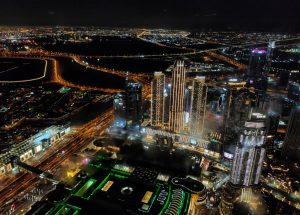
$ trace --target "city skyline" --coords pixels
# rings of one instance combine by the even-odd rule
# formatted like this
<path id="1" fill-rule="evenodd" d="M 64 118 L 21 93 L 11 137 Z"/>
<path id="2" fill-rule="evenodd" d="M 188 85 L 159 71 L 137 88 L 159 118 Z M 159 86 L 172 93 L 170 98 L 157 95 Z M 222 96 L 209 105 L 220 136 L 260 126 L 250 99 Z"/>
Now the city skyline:
<path id="1" fill-rule="evenodd" d="M 52 1 L 51 6 L 39 1 L 31 0 L 22 2 L 15 0 L 3 2 L 0 11 L 0 25 L 47 25 L 72 25 L 112 27 L 124 27 L 186 29 L 211 29 L 228 30 L 271 31 L 299 31 L 299 20 L 297 11 L 299 7 L 296 0 L 289 1 L 289 4 L 283 4 L 282 0 L 270 1 L 236 1 L 224 2 L 215 0 L 210 2 L 200 1 L 190 1 L 184 4 L 180 0 L 172 1 L 152 1 L 146 4 L 146 7 L 136 0 L 124 1 L 117 0 L 100 2 L 92 0 L 83 3 L 79 0 L 73 1 Z M 8 16 L 13 13 L 15 16 Z"/>
<path id="2" fill-rule="evenodd" d="M 299 3 L 294 0 L 289 2 L 277 1 L 180 1 L 176 0 L 139 2 L 135 0 L 124 1 L 116 0 L 58 1 L 44 2 L 36 0 L 19 1 L 13 0 L 1 3 L 0 11 L 0 215 L 34 214 L 61 215 L 86 215 L 98 213 L 120 215 L 144 214 L 155 215 L 221 215 L 250 214 L 257 215 L 300 214 L 300 165 L 299 161 L 300 143 L 300 34 Z"/>

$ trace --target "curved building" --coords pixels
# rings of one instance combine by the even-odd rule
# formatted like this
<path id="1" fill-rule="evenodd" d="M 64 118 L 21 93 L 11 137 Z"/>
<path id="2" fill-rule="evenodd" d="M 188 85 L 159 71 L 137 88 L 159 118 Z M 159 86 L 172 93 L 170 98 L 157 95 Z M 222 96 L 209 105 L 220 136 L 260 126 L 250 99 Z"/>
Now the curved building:
<path id="1" fill-rule="evenodd" d="M 255 207 L 255 202 L 252 193 L 253 189 L 257 195 L 259 192 L 259 186 L 261 172 L 264 159 L 266 152 L 264 147 L 266 139 L 266 129 L 264 121 L 257 120 L 251 121 L 246 121 L 244 128 L 240 133 L 239 139 L 238 143 L 236 147 L 231 170 L 229 183 L 224 187 L 222 194 L 220 208 L 220 213 L 225 215 L 232 214 L 234 208 L 234 204 L 238 202 L 246 202 L 251 205 Z"/>

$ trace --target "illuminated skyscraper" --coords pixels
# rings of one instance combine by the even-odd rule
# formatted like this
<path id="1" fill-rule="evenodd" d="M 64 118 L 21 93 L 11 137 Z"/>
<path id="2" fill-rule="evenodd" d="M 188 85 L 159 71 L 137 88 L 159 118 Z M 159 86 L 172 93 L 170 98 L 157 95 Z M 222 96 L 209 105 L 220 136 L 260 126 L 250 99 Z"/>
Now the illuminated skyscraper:
<path id="1" fill-rule="evenodd" d="M 263 205 L 262 198 L 258 199 L 252 197 L 252 191 L 254 191 L 256 197 L 258 197 L 260 192 L 259 186 L 252 186 L 259 184 L 262 167 L 264 159 L 266 153 L 266 149 L 264 148 L 266 140 L 266 128 L 264 120 L 265 120 L 262 114 L 257 113 L 251 120 L 245 122 L 243 130 L 240 132 L 239 137 L 238 143 L 236 147 L 232 164 L 229 183 L 224 186 L 221 198 L 220 211 L 222 215 L 232 214 L 236 204 L 239 203 L 247 203 L 257 201 L 255 208 L 262 209 Z"/>
<path id="2" fill-rule="evenodd" d="M 184 109 L 184 123 L 185 123 L 184 125 L 187 129 L 188 131 L 189 122 L 190 118 L 190 114 L 192 94 L 192 81 L 189 81 L 191 82 L 187 84 L 185 91 Z"/>
<path id="3" fill-rule="evenodd" d="M 164 97 L 165 85 L 165 75 L 161 72 L 157 72 L 154 74 L 154 78 L 151 84 L 151 125 L 154 126 L 164 126 L 164 115 L 165 101 Z"/>
<path id="4" fill-rule="evenodd" d="M 262 122 L 256 121 L 247 121 L 244 128 L 243 132 L 241 132 L 238 144 L 237 144 L 232 165 L 230 178 L 230 182 L 234 185 L 249 186 L 258 184 L 260 179 L 261 171 L 265 155 L 265 148 L 261 147 L 264 145 L 266 139 L 265 128 L 265 123 L 261 121 Z"/>
<path id="5" fill-rule="evenodd" d="M 175 132 L 179 132 L 183 130 L 184 128 L 184 103 L 185 87 L 186 69 L 184 65 L 184 61 L 177 61 L 174 69 L 172 75 L 171 91 L 170 100 L 169 124 L 169 130 Z"/>
<path id="6" fill-rule="evenodd" d="M 141 83 L 130 80 L 126 81 L 125 91 L 125 95 L 126 115 L 126 126 L 127 128 L 132 129 L 139 128 L 141 124 L 142 120 L 142 87 Z"/>
<path id="7" fill-rule="evenodd" d="M 165 128 L 169 128 L 169 121 L 170 105 L 171 89 L 171 84 L 167 84 L 165 85 L 164 96 L 164 126 Z"/>
<path id="8" fill-rule="evenodd" d="M 300 128 L 300 108 L 299 106 L 292 110 L 288 124 L 288 128 L 287 130 L 283 148 L 284 155 L 291 159 L 298 161 L 299 161 L 300 157 Z"/>
<path id="9" fill-rule="evenodd" d="M 125 96 L 123 93 L 119 93 L 115 95 L 113 99 L 114 115 L 114 127 L 124 128 L 126 125 L 126 111 L 125 100 Z"/>
<path id="10" fill-rule="evenodd" d="M 207 87 L 205 83 L 205 77 L 196 77 L 193 81 L 192 88 L 192 92 L 190 113 L 189 118 L 190 116 L 189 123 L 189 132 L 194 135 L 202 135 L 204 127 L 204 122 L 205 112 L 207 93 Z"/>
<path id="11" fill-rule="evenodd" d="M 266 72 L 269 72 L 270 68 L 272 63 L 273 51 L 275 48 L 275 41 L 269 41 L 268 46 L 266 57 Z"/>

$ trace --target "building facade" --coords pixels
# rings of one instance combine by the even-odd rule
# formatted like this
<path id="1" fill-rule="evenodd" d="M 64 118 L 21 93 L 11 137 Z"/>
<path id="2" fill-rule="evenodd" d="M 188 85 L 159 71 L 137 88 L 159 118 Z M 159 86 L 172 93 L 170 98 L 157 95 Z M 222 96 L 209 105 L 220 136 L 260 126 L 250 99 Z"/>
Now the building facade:
<path id="1" fill-rule="evenodd" d="M 50 126 L 25 140 L 21 142 L 15 144 L 11 146 L 9 150 L 2 153 L 0 153 L 0 175 L 9 173 L 15 165 L 12 161 L 14 157 L 19 159 L 22 163 L 33 157 L 37 154 L 48 149 L 59 141 L 66 134 L 71 132 L 70 127 L 66 126 Z"/>
<path id="2" fill-rule="evenodd" d="M 265 93 L 267 89 L 268 85 L 267 73 L 265 70 L 266 62 L 267 62 L 266 58 L 267 54 L 266 50 L 262 49 L 252 49 L 251 52 L 248 69 L 247 74 L 247 85 L 248 87 L 252 87 L 259 91 L 261 93 Z"/>
<path id="3" fill-rule="evenodd" d="M 230 182 L 235 185 L 248 186 L 255 185 L 259 183 L 260 179 L 261 171 L 266 151 L 264 147 L 263 147 L 265 143 L 266 139 L 265 124 L 264 122 L 248 121 L 245 124 L 244 130 L 241 132 L 239 141 L 236 147 L 230 176 Z"/>
<path id="4" fill-rule="evenodd" d="M 239 141 L 236 147 L 232 164 L 229 181 L 223 188 L 221 199 L 221 202 L 219 206 L 220 210 L 220 214 L 224 215 L 233 214 L 234 205 L 239 202 L 246 202 L 252 201 L 252 190 L 255 190 L 256 193 L 260 193 L 259 186 L 254 186 L 259 184 L 262 167 L 266 152 L 265 148 L 264 148 L 266 140 L 266 134 L 265 121 L 256 119 L 257 120 L 247 121 L 246 120 L 244 128 L 240 133 Z M 261 202 L 257 202 L 260 207 Z"/>
<path id="5" fill-rule="evenodd" d="M 154 78 L 151 84 L 151 108 L 150 112 L 151 124 L 152 126 L 156 126 L 163 127 L 164 125 L 165 104 L 165 75 L 161 72 L 157 72 L 154 74 Z"/>
<path id="6" fill-rule="evenodd" d="M 123 93 L 119 93 L 115 95 L 113 99 L 114 117 L 114 127 L 120 128 L 124 128 L 126 125 L 126 111 L 125 100 L 125 96 Z"/>
<path id="7" fill-rule="evenodd" d="M 131 129 L 136 129 L 140 127 L 142 122 L 142 87 L 141 83 L 130 80 L 126 81 L 125 91 L 126 119 L 126 128 Z"/>
<path id="8" fill-rule="evenodd" d="M 244 126 L 245 122 L 251 118 L 251 114 L 253 110 L 253 108 L 255 108 L 257 104 L 257 95 L 254 93 L 244 89 L 238 90 L 229 89 L 227 101 L 227 104 L 225 116 L 225 122 L 224 124 L 226 133 L 238 133 L 243 126 Z"/>
<path id="9" fill-rule="evenodd" d="M 297 160 L 299 161 L 300 157 L 300 111 L 300 107 L 298 106 L 292 110 L 288 124 L 288 126 L 284 143 L 283 150 L 284 155 L 290 159 Z"/>
<path id="10" fill-rule="evenodd" d="M 170 97 L 170 101 L 169 122 L 169 130 L 173 132 L 181 132 L 184 128 L 184 104 L 186 73 L 186 69 L 184 63 L 184 61 L 177 61 L 174 69 L 172 73 L 171 92 Z"/>
<path id="11" fill-rule="evenodd" d="M 206 107 L 207 91 L 207 87 L 205 83 L 205 77 L 196 77 L 193 81 L 192 87 L 191 100 L 191 104 L 189 118 L 189 130 L 190 134 L 198 136 L 200 136 L 203 134 L 204 124 L 205 111 Z"/>
<path id="12" fill-rule="evenodd" d="M 275 48 L 275 41 L 269 41 L 266 55 L 266 72 L 269 72 L 272 65 L 273 51 Z"/>
<path id="13" fill-rule="evenodd" d="M 169 128 L 169 119 L 170 105 L 171 89 L 171 84 L 169 83 L 165 85 L 164 96 L 164 111 L 165 109 L 164 114 L 164 126 L 165 128 Z"/>
<path id="14" fill-rule="evenodd" d="M 266 50 L 262 49 L 252 49 L 251 52 L 249 63 L 248 71 L 248 75 L 254 77 L 258 77 L 263 75 L 264 71 L 264 67 L 266 63 L 266 58 L 267 54 Z"/>

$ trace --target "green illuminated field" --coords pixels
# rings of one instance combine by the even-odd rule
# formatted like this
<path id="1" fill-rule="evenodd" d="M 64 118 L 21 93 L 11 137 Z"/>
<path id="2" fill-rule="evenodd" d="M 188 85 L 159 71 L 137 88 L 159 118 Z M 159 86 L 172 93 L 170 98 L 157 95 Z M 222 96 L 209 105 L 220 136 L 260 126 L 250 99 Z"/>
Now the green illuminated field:
<path id="1" fill-rule="evenodd" d="M 136 213 L 151 214 L 157 214 L 162 215 L 171 210 L 176 210 L 178 215 L 187 214 L 190 201 L 190 193 L 184 191 L 180 188 L 176 187 L 169 182 L 165 182 L 156 180 L 151 184 L 134 176 L 140 174 L 145 175 L 149 175 L 153 174 L 152 170 L 140 168 L 138 173 L 134 172 L 124 171 L 120 169 L 115 169 L 116 163 L 118 167 L 123 166 L 118 161 L 108 160 L 102 156 L 98 156 L 98 158 L 90 163 L 87 171 L 91 171 L 94 172 L 85 179 L 80 181 L 70 192 L 69 196 L 64 199 L 63 201 L 55 203 L 55 207 L 48 211 L 47 215 L 84 214 L 91 214 L 98 210 L 111 210 L 113 214 L 126 214 L 126 211 L 135 211 Z M 178 206 L 176 202 L 180 202 Z M 147 198 L 144 197 L 148 194 Z"/>

